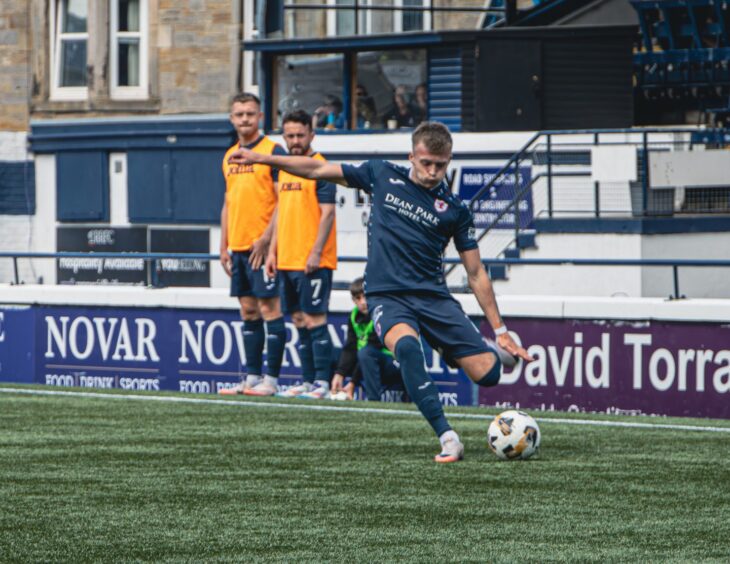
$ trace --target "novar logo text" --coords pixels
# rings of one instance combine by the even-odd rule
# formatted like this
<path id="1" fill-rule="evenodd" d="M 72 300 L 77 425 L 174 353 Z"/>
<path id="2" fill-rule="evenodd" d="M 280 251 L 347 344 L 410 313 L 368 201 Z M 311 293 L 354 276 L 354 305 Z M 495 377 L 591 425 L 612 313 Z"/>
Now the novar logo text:
<path id="1" fill-rule="evenodd" d="M 204 320 L 190 320 L 180 319 L 179 324 L 181 330 L 179 364 L 198 364 L 211 363 L 218 366 L 224 365 L 230 360 L 233 353 L 237 353 L 237 360 L 244 365 L 246 361 L 243 340 L 242 321 L 233 321 L 229 323 L 220 320 L 216 320 L 209 323 Z M 300 367 L 301 363 L 297 347 L 299 340 L 298 329 L 291 323 L 287 321 L 286 326 L 290 336 L 285 345 L 286 353 L 282 364 L 285 368 L 291 366 Z M 329 330 L 334 346 L 342 347 L 342 342 L 334 329 L 330 324 Z"/>
<path id="2" fill-rule="evenodd" d="M 44 357 L 50 359 L 59 357 L 65 360 L 69 354 L 74 358 L 80 360 L 88 359 L 95 351 L 105 361 L 109 359 L 121 361 L 152 361 L 156 362 L 160 360 L 154 342 L 156 334 L 156 326 L 153 320 L 146 318 L 136 318 L 128 322 L 127 318 L 105 317 L 90 318 L 81 316 L 72 319 L 68 316 L 55 317 L 46 315 L 47 333 L 47 347 Z"/>

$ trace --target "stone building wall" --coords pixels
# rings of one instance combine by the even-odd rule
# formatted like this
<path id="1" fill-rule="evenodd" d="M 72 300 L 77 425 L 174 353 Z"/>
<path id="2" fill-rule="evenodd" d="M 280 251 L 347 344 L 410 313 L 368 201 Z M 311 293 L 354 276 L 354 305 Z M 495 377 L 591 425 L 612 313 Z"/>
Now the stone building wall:
<path id="1" fill-rule="evenodd" d="M 26 131 L 28 121 L 29 73 L 28 0 L 1 0 L 0 6 L 0 131 Z M 4 158 L 0 152 L 0 161 Z"/>
<path id="2" fill-rule="evenodd" d="M 59 101 L 52 98 L 50 91 L 50 45 L 49 28 L 50 0 L 7 0 L 30 14 L 29 41 L 31 48 L 29 82 L 34 85 L 30 105 L 30 117 L 35 119 L 113 117 L 190 113 L 217 113 L 226 111 L 227 100 L 238 89 L 242 79 L 240 46 L 242 23 L 241 0 L 148 0 L 148 42 L 149 96 L 143 100 L 115 100 L 110 97 L 109 30 L 109 3 L 96 0 L 89 0 L 89 48 L 88 66 L 90 79 L 88 100 L 79 101 Z"/>
<path id="3" fill-rule="evenodd" d="M 157 85 L 161 114 L 226 112 L 229 97 L 238 89 L 240 81 L 240 31 L 241 27 L 238 3 L 231 0 L 158 0 L 157 25 L 156 33 L 151 32 L 151 45 L 156 44 L 157 51 L 158 79 Z"/>

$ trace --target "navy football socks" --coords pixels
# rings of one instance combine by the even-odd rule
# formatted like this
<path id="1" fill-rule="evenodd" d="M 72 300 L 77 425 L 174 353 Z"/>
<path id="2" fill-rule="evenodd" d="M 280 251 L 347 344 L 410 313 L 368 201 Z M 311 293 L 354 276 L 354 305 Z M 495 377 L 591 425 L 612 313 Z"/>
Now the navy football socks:
<path id="1" fill-rule="evenodd" d="M 406 336 L 399 339 L 395 348 L 395 355 L 401 366 L 401 371 L 408 394 L 432 427 L 438 438 L 451 428 L 445 416 L 443 408 L 439 400 L 438 391 L 435 384 L 425 369 L 425 359 L 420 342 L 415 336 Z"/>
<path id="2" fill-rule="evenodd" d="M 331 337 L 330 337 L 327 323 L 310 329 L 312 347 L 313 361 L 315 373 L 315 380 L 319 380 L 329 382 L 330 378 L 332 347 Z"/>
<path id="3" fill-rule="evenodd" d="M 278 378 L 282 364 L 286 341 L 286 330 L 283 316 L 276 319 L 270 320 L 265 322 L 267 336 L 266 340 L 267 344 L 267 375 Z"/>
<path id="4" fill-rule="evenodd" d="M 313 357 L 311 337 L 309 329 L 303 327 L 298 328 L 299 338 L 298 350 L 301 363 L 303 381 L 311 384 L 314 380 L 315 376 L 315 370 Z"/>
<path id="5" fill-rule="evenodd" d="M 244 347 L 246 358 L 246 369 L 248 374 L 253 375 L 262 375 L 263 353 L 264 345 L 266 337 L 265 333 L 263 320 L 258 319 L 256 320 L 244 320 L 243 325 L 243 333 Z"/>

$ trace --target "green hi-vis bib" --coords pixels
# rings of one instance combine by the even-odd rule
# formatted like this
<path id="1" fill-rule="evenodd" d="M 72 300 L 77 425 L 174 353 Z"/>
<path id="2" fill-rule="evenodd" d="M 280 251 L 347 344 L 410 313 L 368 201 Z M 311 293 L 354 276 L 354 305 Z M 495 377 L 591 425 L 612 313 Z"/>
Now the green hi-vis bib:
<path id="1" fill-rule="evenodd" d="M 350 320 L 357 339 L 357 350 L 359 351 L 367 345 L 370 336 L 374 330 L 374 325 L 372 320 L 370 320 L 366 323 L 359 323 L 355 320 L 359 311 L 357 307 L 352 310 Z M 386 347 L 382 347 L 382 352 L 388 355 L 392 356 L 392 354 Z"/>

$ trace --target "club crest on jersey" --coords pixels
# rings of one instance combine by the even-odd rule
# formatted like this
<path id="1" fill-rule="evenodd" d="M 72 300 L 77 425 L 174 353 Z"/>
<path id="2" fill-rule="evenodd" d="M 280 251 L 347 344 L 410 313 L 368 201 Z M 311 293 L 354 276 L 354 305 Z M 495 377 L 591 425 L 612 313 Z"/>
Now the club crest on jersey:
<path id="1" fill-rule="evenodd" d="M 435 208 L 437 212 L 441 213 L 445 212 L 448 208 L 448 204 L 444 201 L 437 198 L 434 202 L 434 208 Z"/>

